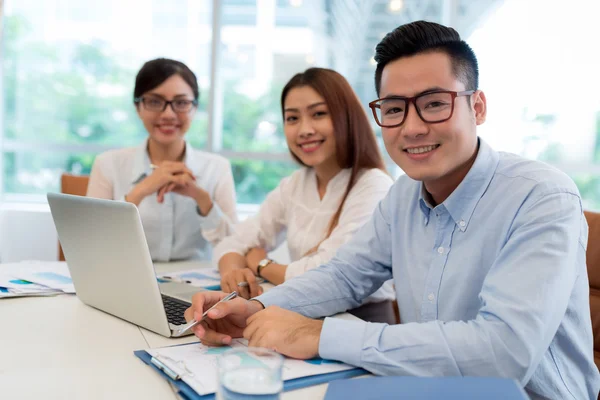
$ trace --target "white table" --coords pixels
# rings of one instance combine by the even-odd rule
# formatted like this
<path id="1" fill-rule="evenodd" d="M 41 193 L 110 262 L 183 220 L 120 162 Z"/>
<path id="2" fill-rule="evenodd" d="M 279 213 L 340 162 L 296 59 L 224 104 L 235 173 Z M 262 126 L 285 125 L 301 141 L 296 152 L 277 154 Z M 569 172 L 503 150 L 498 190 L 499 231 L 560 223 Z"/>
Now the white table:
<path id="1" fill-rule="evenodd" d="M 194 336 L 177 339 L 166 338 L 85 305 L 73 295 L 61 295 L 53 297 L 9 298 L 0 300 L 0 398 L 13 399 L 179 399 L 167 381 L 132 354 L 134 350 L 152 348 L 191 342 L 197 340 Z M 324 384 L 282 394 L 283 400 L 322 399 L 328 385 Z M 162 273 L 207 266 L 199 263 L 173 263 L 157 265 L 157 272 Z M 356 318 L 345 313 L 341 318 Z"/>

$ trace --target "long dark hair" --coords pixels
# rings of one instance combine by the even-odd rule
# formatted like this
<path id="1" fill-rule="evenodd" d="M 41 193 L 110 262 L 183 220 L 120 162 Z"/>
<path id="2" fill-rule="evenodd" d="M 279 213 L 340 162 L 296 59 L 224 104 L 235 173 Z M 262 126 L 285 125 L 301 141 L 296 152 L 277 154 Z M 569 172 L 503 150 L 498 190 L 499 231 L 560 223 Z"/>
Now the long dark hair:
<path id="1" fill-rule="evenodd" d="M 361 170 L 377 168 L 387 173 L 386 169 L 377 144 L 375 136 L 368 119 L 366 113 L 357 96 L 346 79 L 340 74 L 330 69 L 318 68 L 311 68 L 293 76 L 283 89 L 281 97 L 282 114 L 284 114 L 284 105 L 286 97 L 291 89 L 308 85 L 324 98 L 330 113 L 333 125 L 336 144 L 336 156 L 338 165 L 344 169 L 351 168 L 351 174 L 344 195 L 338 208 L 331 220 L 325 238 L 329 237 L 337 225 L 345 202 Z M 300 164 L 304 165 L 300 159 L 292 153 L 292 155 Z"/>

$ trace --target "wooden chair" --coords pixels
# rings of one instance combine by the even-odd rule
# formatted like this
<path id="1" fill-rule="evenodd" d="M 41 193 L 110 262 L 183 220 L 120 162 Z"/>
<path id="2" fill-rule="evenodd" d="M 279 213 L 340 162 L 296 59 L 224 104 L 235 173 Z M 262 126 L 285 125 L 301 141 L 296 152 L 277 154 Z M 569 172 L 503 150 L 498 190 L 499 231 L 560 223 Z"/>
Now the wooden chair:
<path id="1" fill-rule="evenodd" d="M 61 174 L 61 193 L 63 193 L 82 196 L 86 196 L 88 186 L 89 176 L 83 175 L 76 175 L 65 173 Z M 62 248 L 59 241 L 58 248 L 59 246 L 59 261 L 65 261 L 64 252 L 63 254 Z"/>
<path id="2" fill-rule="evenodd" d="M 594 353 L 594 359 L 597 366 L 600 370 L 600 213 L 587 211 L 586 210 L 585 215 L 589 227 L 588 242 L 586 255 L 586 259 L 589 282 L 590 296 L 590 306 L 594 343 L 593 347 Z"/>

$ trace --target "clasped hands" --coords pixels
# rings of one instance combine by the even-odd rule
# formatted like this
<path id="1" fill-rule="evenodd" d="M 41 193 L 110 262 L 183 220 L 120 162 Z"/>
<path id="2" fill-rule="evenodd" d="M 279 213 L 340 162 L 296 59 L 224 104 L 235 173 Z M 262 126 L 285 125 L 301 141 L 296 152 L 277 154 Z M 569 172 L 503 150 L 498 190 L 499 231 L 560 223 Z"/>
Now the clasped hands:
<path id="1" fill-rule="evenodd" d="M 231 343 L 232 338 L 247 338 L 249 346 L 271 349 L 289 357 L 300 359 L 309 359 L 317 356 L 323 321 L 310 319 L 297 313 L 274 306 L 263 309 L 261 302 L 243 299 L 239 297 L 219 304 L 208 313 L 208 318 L 192 328 L 195 335 L 200 339 L 203 344 L 216 346 L 227 345 Z M 204 311 L 212 306 L 227 295 L 227 293 L 206 291 L 196 294 L 193 298 L 191 307 L 186 310 L 185 317 L 187 321 L 200 319 Z"/>
<path id="2" fill-rule="evenodd" d="M 212 206 L 209 194 L 203 189 L 196 184 L 196 179 L 193 173 L 183 162 L 173 161 L 163 161 L 158 166 L 153 169 L 152 173 L 139 182 L 127 196 L 127 200 L 139 205 L 142 199 L 156 192 L 157 202 L 162 203 L 166 194 L 172 192 L 192 198 L 197 202 L 203 214 L 206 215 Z"/>

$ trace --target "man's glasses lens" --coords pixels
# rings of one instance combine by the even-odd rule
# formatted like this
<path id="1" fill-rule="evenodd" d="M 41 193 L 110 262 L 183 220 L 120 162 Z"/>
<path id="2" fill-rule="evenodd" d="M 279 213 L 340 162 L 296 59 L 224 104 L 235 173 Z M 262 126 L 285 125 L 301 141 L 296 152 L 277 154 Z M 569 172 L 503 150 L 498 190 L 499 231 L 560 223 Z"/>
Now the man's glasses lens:
<path id="1" fill-rule="evenodd" d="M 432 123 L 449 119 L 452 113 L 453 104 L 453 97 L 451 93 L 429 93 L 417 97 L 415 103 L 419 114 L 424 121 Z M 406 99 L 397 98 L 381 99 L 375 106 L 377 121 L 383 126 L 390 126 L 397 125 L 404 120 L 408 105 Z"/>

